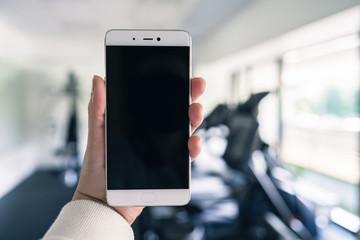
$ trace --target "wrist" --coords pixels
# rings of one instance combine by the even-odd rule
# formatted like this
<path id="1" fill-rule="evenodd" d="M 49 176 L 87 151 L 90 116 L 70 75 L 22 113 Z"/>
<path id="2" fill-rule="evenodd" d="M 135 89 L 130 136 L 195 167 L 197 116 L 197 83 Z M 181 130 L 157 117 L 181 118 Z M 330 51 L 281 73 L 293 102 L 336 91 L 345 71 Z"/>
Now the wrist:
<path id="1" fill-rule="evenodd" d="M 130 225 L 134 222 L 143 209 L 145 207 L 113 207 L 107 204 L 107 202 L 103 200 L 89 195 L 82 192 L 77 189 L 76 190 L 72 199 L 72 201 L 83 200 L 87 200 L 91 201 L 96 202 L 111 209 L 121 216 Z"/>
<path id="2" fill-rule="evenodd" d="M 113 211 L 114 209 L 112 207 L 107 204 L 108 203 L 104 201 L 94 197 L 86 194 L 84 193 L 83 193 L 77 189 L 76 190 L 72 199 L 72 201 L 83 200 L 88 200 L 96 202 L 101 204 L 107 207 L 112 209 Z"/>

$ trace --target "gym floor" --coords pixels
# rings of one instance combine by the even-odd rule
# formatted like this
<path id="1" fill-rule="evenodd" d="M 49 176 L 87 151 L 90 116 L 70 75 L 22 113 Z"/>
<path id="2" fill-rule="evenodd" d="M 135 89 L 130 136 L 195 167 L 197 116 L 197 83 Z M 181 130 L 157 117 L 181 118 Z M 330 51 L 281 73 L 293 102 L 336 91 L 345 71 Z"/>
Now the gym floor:
<path id="1" fill-rule="evenodd" d="M 0 238 L 5 240 L 10 239 L 14 240 L 21 239 L 40 239 L 45 233 L 56 218 L 63 206 L 70 201 L 74 192 L 75 188 L 67 188 L 60 180 L 60 171 L 38 170 L 14 189 L 2 198 L 0 200 Z M 318 239 L 331 240 L 335 239 L 350 240 L 356 240 L 355 236 L 345 231 L 334 224 L 330 224 L 326 229 L 320 230 Z"/>
<path id="2" fill-rule="evenodd" d="M 67 188 L 60 180 L 60 172 L 56 171 L 36 171 L 35 173 L 2 198 L 0 200 L 0 238 L 5 240 L 10 239 L 40 239 L 45 233 L 56 218 L 63 206 L 70 201 L 74 192 L 75 188 Z"/>

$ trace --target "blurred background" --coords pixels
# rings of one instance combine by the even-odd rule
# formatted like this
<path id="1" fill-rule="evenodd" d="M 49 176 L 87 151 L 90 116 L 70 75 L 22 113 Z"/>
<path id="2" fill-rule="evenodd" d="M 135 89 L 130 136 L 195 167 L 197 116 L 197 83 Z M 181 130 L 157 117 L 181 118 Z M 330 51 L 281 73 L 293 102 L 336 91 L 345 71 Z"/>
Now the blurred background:
<path id="1" fill-rule="evenodd" d="M 0 0 L 0 239 L 37 239 L 42 237 L 66 202 L 70 201 L 76 184 L 86 143 L 87 129 L 87 107 L 93 74 L 104 76 L 104 34 L 109 29 L 184 29 L 191 33 L 193 40 L 193 76 L 203 76 L 207 82 L 207 92 L 198 100 L 203 104 L 206 120 L 196 133 L 203 138 L 203 151 L 192 167 L 192 200 L 186 207 L 148 207 L 134 225 L 136 238 L 148 240 L 163 239 L 359 239 L 360 223 L 360 134 L 360 5 L 358 0 L 292 0 L 107 0 L 34 0 L 22 1 Z"/>

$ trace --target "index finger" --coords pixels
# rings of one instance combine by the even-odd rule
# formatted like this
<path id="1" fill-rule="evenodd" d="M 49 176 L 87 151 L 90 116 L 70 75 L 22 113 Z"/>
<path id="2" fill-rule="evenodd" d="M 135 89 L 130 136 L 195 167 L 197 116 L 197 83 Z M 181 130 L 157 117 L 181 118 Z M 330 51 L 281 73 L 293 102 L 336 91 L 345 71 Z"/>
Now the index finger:
<path id="1" fill-rule="evenodd" d="M 204 79 L 199 77 L 196 77 L 191 79 L 191 96 L 192 102 L 196 101 L 202 94 L 203 93 L 205 89 L 206 83 Z"/>

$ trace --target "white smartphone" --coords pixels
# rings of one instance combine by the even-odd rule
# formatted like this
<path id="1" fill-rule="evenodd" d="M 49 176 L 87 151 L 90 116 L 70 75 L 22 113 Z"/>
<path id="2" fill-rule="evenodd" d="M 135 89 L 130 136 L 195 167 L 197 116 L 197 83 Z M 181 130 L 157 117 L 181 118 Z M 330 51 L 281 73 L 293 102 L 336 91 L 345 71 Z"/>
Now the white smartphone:
<path id="1" fill-rule="evenodd" d="M 190 199 L 190 157 L 187 144 L 190 133 L 190 123 L 188 115 L 188 108 L 190 103 L 191 49 L 191 37 L 186 31 L 172 30 L 111 30 L 106 33 L 105 39 L 106 71 L 106 173 L 107 203 L 112 206 L 145 206 L 186 205 Z"/>

